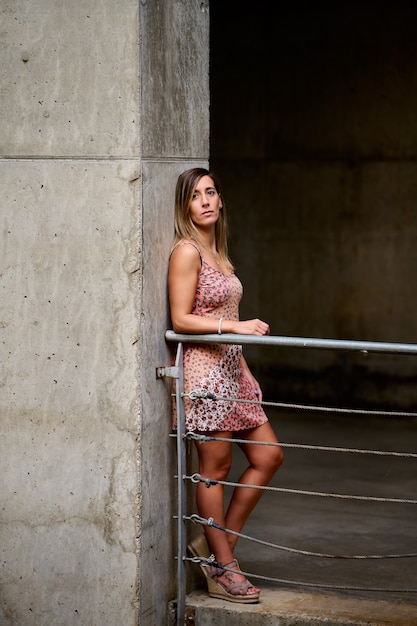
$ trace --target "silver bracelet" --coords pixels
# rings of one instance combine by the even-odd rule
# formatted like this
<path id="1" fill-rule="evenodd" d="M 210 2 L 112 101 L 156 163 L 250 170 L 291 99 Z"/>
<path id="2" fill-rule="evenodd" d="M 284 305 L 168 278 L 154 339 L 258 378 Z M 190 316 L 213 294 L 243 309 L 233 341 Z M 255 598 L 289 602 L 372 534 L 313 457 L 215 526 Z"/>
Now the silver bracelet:
<path id="1" fill-rule="evenodd" d="M 222 323 L 224 318 L 222 316 L 219 321 L 218 327 L 218 331 L 217 331 L 220 336 L 222 333 Z"/>

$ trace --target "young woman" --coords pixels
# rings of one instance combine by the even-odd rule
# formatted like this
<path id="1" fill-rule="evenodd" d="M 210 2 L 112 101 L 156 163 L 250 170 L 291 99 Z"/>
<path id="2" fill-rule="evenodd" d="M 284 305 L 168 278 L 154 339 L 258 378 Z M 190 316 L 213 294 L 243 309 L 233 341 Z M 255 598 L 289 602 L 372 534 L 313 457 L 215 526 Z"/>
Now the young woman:
<path id="1" fill-rule="evenodd" d="M 214 174 L 203 168 L 193 168 L 182 173 L 178 178 L 175 199 L 175 240 L 169 263 L 169 295 L 172 325 L 175 332 L 188 334 L 223 333 L 269 335 L 269 325 L 258 319 L 240 321 L 238 309 L 243 287 L 235 274 L 227 250 L 227 225 L 225 204 L 219 182 Z M 248 442 L 264 442 L 279 443 L 260 404 L 185 398 L 186 430 L 215 436 L 219 441 L 197 443 L 200 476 L 217 480 L 226 480 L 232 463 L 232 443 L 222 440 L 237 437 Z M 241 345 L 213 344 L 189 344 L 184 347 L 184 391 L 208 391 L 220 397 L 262 401 L 262 391 L 244 359 Z M 188 547 L 195 556 L 207 556 L 212 552 L 219 567 L 201 567 L 207 578 L 209 595 L 237 602 L 258 602 L 260 591 L 242 575 L 233 554 L 237 537 L 206 525 L 205 532 L 207 543 L 200 536 Z M 205 518 L 213 518 L 217 524 L 239 533 L 264 490 L 236 486 L 226 512 L 223 485 L 206 486 L 200 482 L 197 487 L 197 506 L 199 514 Z M 245 443 L 240 445 L 248 460 L 248 466 L 240 478 L 238 483 L 266 486 L 283 461 L 281 447 Z"/>

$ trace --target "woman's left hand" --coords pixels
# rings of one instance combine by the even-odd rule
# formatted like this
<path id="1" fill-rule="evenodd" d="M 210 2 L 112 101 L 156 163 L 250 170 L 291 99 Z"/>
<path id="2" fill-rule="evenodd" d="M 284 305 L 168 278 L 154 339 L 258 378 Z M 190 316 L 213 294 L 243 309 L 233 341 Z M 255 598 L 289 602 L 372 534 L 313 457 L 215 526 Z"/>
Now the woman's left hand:
<path id="1" fill-rule="evenodd" d="M 241 362 L 242 372 L 245 377 L 248 381 L 253 391 L 254 396 L 257 401 L 262 402 L 262 391 L 260 385 L 251 372 L 243 356 L 242 355 Z"/>

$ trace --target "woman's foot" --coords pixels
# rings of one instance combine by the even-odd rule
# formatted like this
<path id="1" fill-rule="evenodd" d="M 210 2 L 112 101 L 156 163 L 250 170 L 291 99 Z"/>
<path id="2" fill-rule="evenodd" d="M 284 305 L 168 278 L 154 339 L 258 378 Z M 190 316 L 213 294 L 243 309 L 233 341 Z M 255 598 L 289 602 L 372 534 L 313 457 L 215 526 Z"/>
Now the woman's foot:
<path id="1" fill-rule="evenodd" d="M 239 603 L 255 603 L 259 601 L 260 590 L 252 585 L 239 570 L 237 563 L 234 559 L 232 562 L 224 566 L 229 569 L 217 568 L 213 567 L 207 578 L 209 595 L 213 597 Z"/>

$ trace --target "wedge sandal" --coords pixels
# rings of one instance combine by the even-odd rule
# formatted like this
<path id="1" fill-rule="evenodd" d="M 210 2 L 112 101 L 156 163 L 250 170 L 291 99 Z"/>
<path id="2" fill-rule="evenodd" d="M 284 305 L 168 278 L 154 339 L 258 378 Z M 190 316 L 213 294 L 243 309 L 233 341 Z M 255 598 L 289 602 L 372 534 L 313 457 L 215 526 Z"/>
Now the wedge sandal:
<path id="1" fill-rule="evenodd" d="M 208 591 L 210 597 L 226 600 L 237 603 L 258 603 L 260 594 L 259 592 L 249 594 L 248 591 L 254 587 L 250 581 L 246 579 L 239 583 L 232 580 L 232 572 L 226 571 L 222 568 L 211 567 L 211 572 L 207 575 Z M 238 566 L 235 560 L 223 567 L 232 568 Z M 219 581 L 220 576 L 228 582 Z"/>
<path id="2" fill-rule="evenodd" d="M 204 533 L 202 533 L 192 540 L 188 546 L 188 550 L 192 556 L 196 557 L 200 557 L 205 559 L 209 559 L 211 555 L 209 547 Z M 205 576 L 208 577 L 211 570 L 211 566 L 199 563 L 200 568 Z"/>

